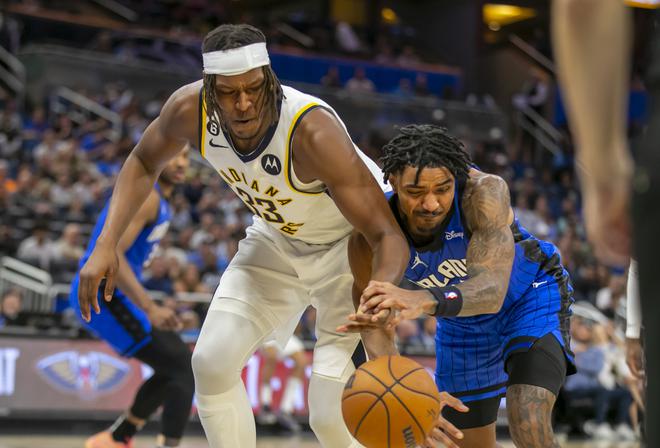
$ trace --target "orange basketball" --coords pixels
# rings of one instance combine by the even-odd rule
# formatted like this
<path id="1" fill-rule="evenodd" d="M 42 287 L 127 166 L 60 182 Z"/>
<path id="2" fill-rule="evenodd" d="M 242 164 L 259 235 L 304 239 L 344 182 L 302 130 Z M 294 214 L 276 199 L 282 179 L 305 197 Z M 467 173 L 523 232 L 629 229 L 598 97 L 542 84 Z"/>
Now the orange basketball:
<path id="1" fill-rule="evenodd" d="M 344 420 L 349 430 L 358 441 L 367 448 L 408 448 L 420 445 L 431 430 L 439 412 L 439 393 L 433 380 L 424 367 L 412 360 L 399 356 L 384 356 L 361 365 L 349 379 L 345 387 L 342 398 L 342 409 Z"/>

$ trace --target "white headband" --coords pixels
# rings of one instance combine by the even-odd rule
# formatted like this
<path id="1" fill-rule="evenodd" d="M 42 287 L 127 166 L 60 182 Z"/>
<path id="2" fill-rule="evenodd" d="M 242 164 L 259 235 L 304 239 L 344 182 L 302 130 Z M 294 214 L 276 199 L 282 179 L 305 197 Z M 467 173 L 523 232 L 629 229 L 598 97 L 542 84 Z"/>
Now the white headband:
<path id="1" fill-rule="evenodd" d="M 204 74 L 217 74 L 229 76 L 238 75 L 258 67 L 269 65 L 270 62 L 265 42 L 251 44 L 238 48 L 222 51 L 216 51 L 203 53 Z"/>

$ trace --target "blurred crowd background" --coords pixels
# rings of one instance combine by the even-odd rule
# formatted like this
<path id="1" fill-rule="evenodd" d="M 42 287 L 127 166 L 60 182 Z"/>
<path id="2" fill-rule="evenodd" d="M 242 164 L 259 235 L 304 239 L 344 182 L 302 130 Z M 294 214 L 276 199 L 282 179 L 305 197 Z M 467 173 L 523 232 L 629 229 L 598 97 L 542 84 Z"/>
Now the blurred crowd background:
<path id="1" fill-rule="evenodd" d="M 446 9 L 421 1 L 418 9 L 439 12 L 439 41 L 453 35 L 454 42 L 436 43 L 403 2 L 361 1 L 362 20 L 343 1 L 294 2 L 218 2 L 205 0 L 118 2 L 110 13 L 94 2 L 21 0 L 8 2 L 0 20 L 0 48 L 10 55 L 0 59 L 0 73 L 9 72 L 19 81 L 1 77 L 0 100 L 0 256 L 11 257 L 47 273 L 49 290 L 36 299 L 35 292 L 0 274 L 0 331 L 12 334 L 59 330 L 70 337 L 88 337 L 67 308 L 67 287 L 76 271 L 98 212 L 103 208 L 124 160 L 175 86 L 200 77 L 200 42 L 204 34 L 222 22 L 250 22 L 266 32 L 274 68 L 283 82 L 326 99 L 343 117 L 355 142 L 374 159 L 397 125 L 413 122 L 432 122 L 445 125 L 463 140 L 478 167 L 507 179 L 517 219 L 531 232 L 558 245 L 564 265 L 571 274 L 577 304 L 571 329 L 580 372 L 568 381 L 559 408 L 564 422 L 595 437 L 635 437 L 626 430 L 637 427 L 641 388 L 623 362 L 627 268 L 599 265 L 585 237 L 573 150 L 556 84 L 548 35 L 547 5 L 531 1 L 514 16 L 496 15 L 482 2 L 447 2 Z M 220 276 L 231 260 L 253 217 L 218 176 L 195 152 L 187 180 L 171 199 L 173 215 L 170 229 L 145 273 L 145 286 L 183 318 L 186 336 L 194 340 Z M 435 354 L 435 319 L 402 322 L 397 329 L 399 347 L 405 354 Z M 632 132 L 644 125 L 646 97 L 641 80 L 633 74 L 630 120 Z M 310 345 L 314 339 L 314 310 L 307 311 L 296 332 Z M 478 20 L 463 27 L 450 23 L 474 16 Z M 25 70 L 12 70 L 16 58 Z"/>

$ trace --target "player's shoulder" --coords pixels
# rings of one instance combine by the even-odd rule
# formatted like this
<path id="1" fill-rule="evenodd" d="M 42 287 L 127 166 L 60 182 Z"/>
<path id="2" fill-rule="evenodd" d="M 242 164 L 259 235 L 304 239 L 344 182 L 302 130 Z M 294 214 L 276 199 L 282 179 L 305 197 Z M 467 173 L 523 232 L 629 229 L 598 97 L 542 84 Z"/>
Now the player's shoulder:
<path id="1" fill-rule="evenodd" d="M 196 137 L 198 130 L 199 114 L 201 97 L 202 81 L 200 80 L 181 87 L 172 93 L 162 108 L 159 118 L 163 123 L 165 128 L 191 141 L 196 141 Z"/>
<path id="2" fill-rule="evenodd" d="M 510 224 L 513 218 L 513 213 L 510 207 L 510 195 L 507 183 L 502 177 L 472 169 L 469 175 L 462 198 L 462 209 L 466 217 L 468 226 L 474 231 L 476 228 L 496 226 L 504 225 L 505 223 Z"/>
<path id="3" fill-rule="evenodd" d="M 169 107 L 178 110 L 187 110 L 191 108 L 198 111 L 202 84 L 202 80 L 199 80 L 180 87 L 171 94 L 164 107 Z"/>
<path id="4" fill-rule="evenodd" d="M 476 195 L 500 195 L 504 193 L 508 194 L 508 186 L 505 180 L 501 177 L 497 175 L 485 172 L 472 168 L 469 173 L 465 188 L 464 199 Z"/>

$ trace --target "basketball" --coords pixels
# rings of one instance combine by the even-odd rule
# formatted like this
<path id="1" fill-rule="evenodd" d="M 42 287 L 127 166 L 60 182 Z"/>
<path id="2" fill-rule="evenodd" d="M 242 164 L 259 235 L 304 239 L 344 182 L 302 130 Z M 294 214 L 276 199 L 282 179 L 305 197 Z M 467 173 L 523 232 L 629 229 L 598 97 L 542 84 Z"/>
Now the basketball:
<path id="1" fill-rule="evenodd" d="M 440 409 L 439 393 L 433 380 L 424 367 L 412 360 L 401 356 L 383 356 L 362 365 L 349 379 L 345 387 L 342 398 L 342 409 L 344 420 L 349 430 L 356 439 L 367 448 L 408 448 L 421 445 L 432 428 Z"/>

